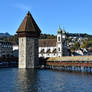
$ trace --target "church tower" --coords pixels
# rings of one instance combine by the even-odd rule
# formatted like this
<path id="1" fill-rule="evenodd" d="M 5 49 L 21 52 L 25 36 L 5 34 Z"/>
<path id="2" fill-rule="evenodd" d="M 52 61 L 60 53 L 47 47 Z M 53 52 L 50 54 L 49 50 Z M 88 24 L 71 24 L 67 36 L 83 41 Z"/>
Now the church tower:
<path id="1" fill-rule="evenodd" d="M 39 64 L 38 53 L 38 41 L 40 34 L 41 31 L 40 30 L 33 18 L 31 14 L 29 13 L 31 12 L 28 12 L 25 17 L 23 21 L 19 27 L 17 31 L 19 39 L 19 66 L 17 67 L 22 68 L 37 68 Z"/>
<path id="2" fill-rule="evenodd" d="M 57 56 L 60 57 L 62 56 L 62 31 L 60 27 L 59 26 L 57 33 Z"/>
<path id="3" fill-rule="evenodd" d="M 65 56 L 69 56 L 69 52 L 67 46 L 67 37 L 66 32 L 63 26 L 62 33 L 62 42 L 63 46 L 62 44 L 62 50 L 63 54 L 61 55 Z"/>

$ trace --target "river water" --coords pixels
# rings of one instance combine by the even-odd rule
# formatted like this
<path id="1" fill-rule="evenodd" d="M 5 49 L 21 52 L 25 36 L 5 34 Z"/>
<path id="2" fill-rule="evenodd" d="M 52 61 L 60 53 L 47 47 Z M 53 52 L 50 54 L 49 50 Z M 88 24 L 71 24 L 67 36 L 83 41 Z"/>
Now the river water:
<path id="1" fill-rule="evenodd" d="M 26 69 L 9 68 L 1 68 L 0 71 L 0 92 L 92 92 L 92 74 L 84 73 L 72 72 L 68 72 L 52 70 L 41 70 L 37 69 L 39 70 L 30 69 L 24 70 Z"/>

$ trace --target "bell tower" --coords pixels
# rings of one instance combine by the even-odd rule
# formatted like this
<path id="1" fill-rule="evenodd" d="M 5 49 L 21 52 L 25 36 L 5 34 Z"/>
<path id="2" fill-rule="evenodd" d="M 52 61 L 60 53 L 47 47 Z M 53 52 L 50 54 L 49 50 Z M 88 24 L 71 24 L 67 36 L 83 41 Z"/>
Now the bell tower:
<path id="1" fill-rule="evenodd" d="M 21 68 L 37 68 L 39 64 L 38 53 L 38 43 L 39 45 L 38 41 L 40 34 L 41 31 L 40 30 L 32 16 L 30 12 L 28 10 L 28 12 L 25 17 L 23 21 L 19 27 L 17 31 L 19 39 L 19 63 L 18 67 Z"/>
<path id="2" fill-rule="evenodd" d="M 60 27 L 59 26 L 57 33 L 57 56 L 60 57 L 62 56 L 62 31 Z"/>
<path id="3" fill-rule="evenodd" d="M 65 30 L 63 26 L 62 33 L 62 44 L 63 44 L 62 48 L 63 56 L 69 56 L 69 52 L 67 46 L 67 35 Z"/>

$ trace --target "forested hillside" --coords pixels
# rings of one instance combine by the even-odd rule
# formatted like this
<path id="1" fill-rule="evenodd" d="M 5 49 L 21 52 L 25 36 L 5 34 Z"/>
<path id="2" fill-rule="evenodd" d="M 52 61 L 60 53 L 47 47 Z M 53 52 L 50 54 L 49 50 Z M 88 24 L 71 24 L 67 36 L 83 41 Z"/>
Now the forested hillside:
<path id="1" fill-rule="evenodd" d="M 69 43 L 74 41 L 71 41 L 75 38 L 73 37 L 76 37 L 76 40 L 74 42 L 74 46 L 73 44 L 72 49 L 86 48 L 92 46 L 92 35 L 85 34 L 73 33 L 67 33 L 67 38 L 68 36 L 67 41 Z M 8 41 L 13 43 L 14 44 L 18 44 L 18 38 L 17 34 L 13 35 L 10 35 L 7 33 L 9 36 L 0 36 L 0 40 Z M 56 35 L 48 34 L 41 34 L 40 37 L 40 39 L 56 39 Z M 84 40 L 80 42 L 82 43 L 78 42 L 78 40 L 79 38 L 83 38 L 81 39 L 87 38 L 87 40 Z"/>

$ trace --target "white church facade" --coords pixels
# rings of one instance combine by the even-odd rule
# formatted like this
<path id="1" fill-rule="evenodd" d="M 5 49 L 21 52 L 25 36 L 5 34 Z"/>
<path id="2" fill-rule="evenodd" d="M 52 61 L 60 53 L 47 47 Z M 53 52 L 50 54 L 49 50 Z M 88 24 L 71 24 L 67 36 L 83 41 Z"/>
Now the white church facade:
<path id="1" fill-rule="evenodd" d="M 39 57 L 44 57 L 45 58 L 52 57 L 56 57 L 69 56 L 69 52 L 67 46 L 66 37 L 67 39 L 66 33 L 64 29 L 65 28 L 61 29 L 60 26 L 57 32 L 57 39 L 40 39 L 39 42 Z"/>

